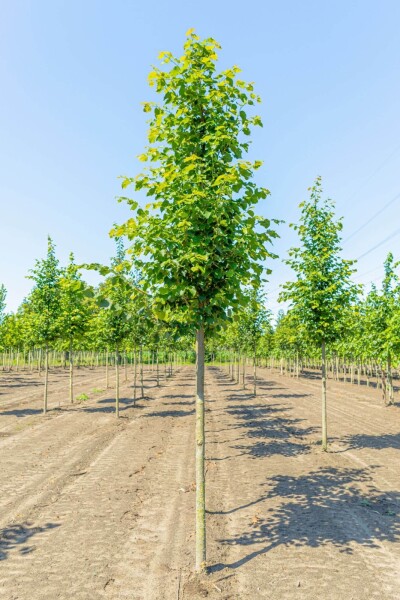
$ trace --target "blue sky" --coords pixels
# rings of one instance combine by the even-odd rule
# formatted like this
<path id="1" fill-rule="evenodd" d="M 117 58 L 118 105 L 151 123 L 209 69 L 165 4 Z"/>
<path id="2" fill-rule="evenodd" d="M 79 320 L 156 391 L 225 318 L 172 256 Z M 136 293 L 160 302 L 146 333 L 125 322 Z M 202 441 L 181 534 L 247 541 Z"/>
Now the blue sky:
<path id="1" fill-rule="evenodd" d="M 37 258 L 45 256 L 47 233 L 53 237 L 62 263 L 73 250 L 79 262 L 107 261 L 114 248 L 107 234 L 114 221 L 121 222 L 128 216 L 128 209 L 114 200 L 120 191 L 119 174 L 135 175 L 141 168 L 136 158 L 146 143 L 146 118 L 139 103 L 151 98 L 146 78 L 161 49 L 181 53 L 186 30 L 193 26 L 201 37 L 215 37 L 222 45 L 221 68 L 237 64 L 243 69 L 243 78 L 254 82 L 263 102 L 259 110 L 265 126 L 254 135 L 251 155 L 265 161 L 257 180 L 271 190 L 271 196 L 259 207 L 262 214 L 287 221 L 279 229 L 281 237 L 273 249 L 283 258 L 296 239 L 287 224 L 298 219 L 298 204 L 307 197 L 307 189 L 317 175 L 322 175 L 325 194 L 336 201 L 337 214 L 344 217 L 344 240 L 400 193 L 400 45 L 398 33 L 400 6 L 399 1 L 258 1 L 236 4 L 223 0 L 205 0 L 195 3 L 173 0 L 167 2 L 47 0 L 2 0 L 0 27 L 0 75 L 2 86 L 0 98 L 0 280 L 8 290 L 8 310 L 15 310 L 32 285 L 25 277 Z M 346 258 L 360 257 L 358 282 L 380 281 L 384 257 L 390 249 L 400 258 L 400 197 L 343 245 Z M 289 269 L 276 260 L 270 280 L 270 305 L 276 312 L 278 285 L 290 277 Z M 393 238 L 373 249 L 392 233 Z"/>

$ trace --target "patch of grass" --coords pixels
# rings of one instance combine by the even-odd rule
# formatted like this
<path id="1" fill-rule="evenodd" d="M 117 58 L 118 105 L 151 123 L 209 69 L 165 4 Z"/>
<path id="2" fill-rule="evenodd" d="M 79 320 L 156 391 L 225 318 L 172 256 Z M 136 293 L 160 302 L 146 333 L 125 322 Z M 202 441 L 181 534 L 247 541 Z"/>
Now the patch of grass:
<path id="1" fill-rule="evenodd" d="M 77 401 L 85 401 L 89 399 L 89 396 L 87 394 L 83 393 L 79 395 L 76 398 Z"/>
<path id="2" fill-rule="evenodd" d="M 97 387 L 94 388 L 90 391 L 94 394 L 102 393 L 104 390 L 105 389 L 95 388 Z"/>

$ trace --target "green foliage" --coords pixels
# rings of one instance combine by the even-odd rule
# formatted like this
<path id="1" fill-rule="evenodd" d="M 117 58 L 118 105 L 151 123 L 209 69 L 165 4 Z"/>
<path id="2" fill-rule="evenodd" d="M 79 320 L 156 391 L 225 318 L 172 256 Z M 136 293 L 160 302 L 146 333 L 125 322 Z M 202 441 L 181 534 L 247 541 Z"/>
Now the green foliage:
<path id="1" fill-rule="evenodd" d="M 60 310 L 58 320 L 58 328 L 62 339 L 72 344 L 72 341 L 82 340 L 88 327 L 91 310 L 90 298 L 94 295 L 82 279 L 80 275 L 78 266 L 74 262 L 74 258 L 71 252 L 68 266 L 62 272 L 59 283 L 60 289 Z"/>
<path id="2" fill-rule="evenodd" d="M 36 261 L 35 268 L 31 270 L 31 275 L 28 277 L 36 283 L 28 299 L 31 330 L 32 337 L 37 344 L 47 346 L 57 338 L 59 333 L 58 322 L 61 307 L 60 304 L 61 296 L 60 283 L 61 271 L 59 266 L 59 262 L 55 254 L 55 247 L 50 237 L 48 237 L 48 247 L 46 259 Z"/>
<path id="3" fill-rule="evenodd" d="M 364 338 L 363 343 L 368 345 L 369 350 L 372 355 L 378 358 L 386 360 L 391 355 L 400 352 L 400 329 L 399 325 L 400 289 L 400 281 L 395 269 L 400 265 L 394 262 L 393 254 L 389 253 L 384 264 L 384 269 L 385 273 L 380 292 L 374 285 L 366 298 L 364 306 Z"/>
<path id="4" fill-rule="evenodd" d="M 296 281 L 284 284 L 280 299 L 290 301 L 299 321 L 304 324 L 310 337 L 317 343 L 335 341 L 341 334 L 343 322 L 341 318 L 344 310 L 356 298 L 357 289 L 351 281 L 353 261 L 342 259 L 340 255 L 342 220 L 335 220 L 333 201 L 321 199 L 322 190 L 320 177 L 311 189 L 310 201 L 301 203 L 301 216 L 299 225 L 294 226 L 299 235 L 301 246 L 291 249 L 289 253 L 290 258 L 286 261 L 296 274 Z"/>
<path id="5" fill-rule="evenodd" d="M 5 286 L 2 283 L 0 286 L 0 325 L 2 324 L 4 317 L 4 312 L 6 304 L 6 296 L 7 294 Z"/>
<path id="6" fill-rule="evenodd" d="M 165 51 L 159 56 L 166 68 L 156 68 L 149 74 L 149 83 L 162 98 L 162 103 L 144 103 L 144 110 L 151 115 L 148 137 L 149 145 L 139 159 L 150 166 L 135 178 L 123 178 L 123 189 L 132 184 L 135 191 L 144 190 L 153 200 L 143 208 L 136 201 L 125 198 L 135 215 L 122 226 L 114 228 L 112 235 L 127 235 L 132 242 L 130 252 L 143 277 L 143 286 L 154 298 L 153 311 L 160 319 L 178 321 L 194 327 L 210 327 L 227 319 L 227 309 L 238 307 L 246 301 L 243 285 L 259 286 L 263 270 L 261 262 L 273 255 L 265 247 L 277 234 L 270 228 L 271 222 L 254 214 L 254 206 L 270 192 L 254 183 L 252 173 L 261 166 L 261 161 L 249 162 L 243 158 L 249 147 L 248 137 L 252 127 L 262 125 L 259 116 L 248 116 L 248 109 L 260 101 L 251 84 L 238 79 L 238 66 L 218 73 L 216 67 L 218 43 L 212 39 L 201 40 L 191 31 L 184 47 L 184 55 L 179 58 Z"/>

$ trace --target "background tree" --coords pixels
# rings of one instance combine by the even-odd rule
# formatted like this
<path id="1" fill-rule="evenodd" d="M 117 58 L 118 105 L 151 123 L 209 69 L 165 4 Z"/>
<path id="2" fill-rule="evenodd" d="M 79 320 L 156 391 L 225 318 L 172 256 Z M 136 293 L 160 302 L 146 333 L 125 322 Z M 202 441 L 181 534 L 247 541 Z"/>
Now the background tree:
<path id="1" fill-rule="evenodd" d="M 59 267 L 59 262 L 55 254 L 55 247 L 50 237 L 48 237 L 48 247 L 46 259 L 36 261 L 35 268 L 31 270 L 32 275 L 28 276 L 36 283 L 29 297 L 31 323 L 36 343 L 45 350 L 45 375 L 43 412 L 47 413 L 48 379 L 48 375 L 49 365 L 48 361 L 49 345 L 56 340 L 59 334 L 58 323 L 60 311 L 60 281 L 61 271 Z"/>
<path id="2" fill-rule="evenodd" d="M 265 308 L 265 296 L 259 291 L 255 289 L 248 290 L 249 298 L 248 304 L 243 307 L 239 315 L 239 323 L 238 332 L 244 351 L 252 356 L 253 360 L 253 394 L 256 395 L 256 380 L 257 352 L 262 336 L 269 329 L 271 313 Z"/>
<path id="3" fill-rule="evenodd" d="M 296 272 L 296 281 L 285 283 L 279 299 L 290 301 L 296 315 L 305 326 L 310 336 L 321 347 L 322 371 L 322 450 L 327 451 L 326 371 L 326 343 L 333 342 L 340 334 L 342 313 L 355 297 L 356 289 L 351 280 L 353 261 L 341 259 L 340 234 L 342 227 L 342 219 L 335 220 L 334 205 L 331 200 L 321 200 L 322 188 L 319 176 L 311 189 L 310 200 L 300 204 L 301 212 L 300 225 L 292 225 L 300 237 L 301 247 L 291 249 L 289 253 L 290 258 L 285 262 Z"/>
<path id="4" fill-rule="evenodd" d="M 386 382 L 382 381 L 382 387 L 384 403 L 393 404 L 392 361 L 393 355 L 400 353 L 400 341 L 399 332 L 395 315 L 397 316 L 400 298 L 400 291 L 399 278 L 396 272 L 399 263 L 395 263 L 393 254 L 389 253 L 384 263 L 384 276 L 380 292 L 373 286 L 365 301 L 365 340 L 374 356 L 382 362 L 382 379 L 384 379 L 384 372 L 386 366 Z"/>
<path id="5" fill-rule="evenodd" d="M 79 267 L 75 264 L 72 252 L 69 258 L 69 264 L 63 272 L 59 282 L 60 288 L 60 310 L 58 324 L 61 339 L 67 344 L 69 365 L 69 401 L 73 404 L 73 373 L 74 361 L 73 357 L 74 347 L 74 342 L 83 340 L 84 335 L 88 328 L 90 312 L 91 308 L 88 300 L 88 296 L 93 295 L 81 277 L 79 271 Z"/>
<path id="6" fill-rule="evenodd" d="M 125 249 L 121 238 L 117 237 L 116 242 L 117 249 L 116 254 L 111 260 L 111 266 L 97 264 L 85 265 L 88 269 L 96 270 L 101 274 L 106 276 L 105 281 L 101 283 L 97 290 L 96 299 L 99 305 L 103 310 L 99 311 L 95 328 L 107 345 L 113 348 L 115 359 L 115 412 L 117 419 L 119 415 L 119 370 L 121 345 L 130 334 L 132 325 L 132 299 L 134 288 L 134 282 L 130 262 L 126 260 Z"/>
<path id="7" fill-rule="evenodd" d="M 206 560 L 204 452 L 204 339 L 210 329 L 227 319 L 227 308 L 238 307 L 245 301 L 243 286 L 251 284 L 259 285 L 263 271 L 261 263 L 270 255 L 265 245 L 276 235 L 270 228 L 270 221 L 255 215 L 253 208 L 259 200 L 267 197 L 268 191 L 252 181 L 254 170 L 262 166 L 260 161 L 250 162 L 242 159 L 248 150 L 251 125 L 262 125 L 259 116 L 248 117 L 246 109 L 259 101 L 252 85 L 237 78 L 240 69 L 236 67 L 217 73 L 216 67 L 218 43 L 211 38 L 202 40 L 190 29 L 181 58 L 164 51 L 159 57 L 167 67 L 154 69 L 149 76 L 149 82 L 162 97 L 162 103 L 144 103 L 144 111 L 151 114 L 147 150 L 139 158 L 151 166 L 135 178 L 123 178 L 122 187 L 133 184 L 135 191 L 144 190 L 153 200 L 144 208 L 139 208 L 137 201 L 127 200 L 136 216 L 114 231 L 117 235 L 126 234 L 133 242 L 130 250 L 149 290 L 154 298 L 154 310 L 160 319 L 180 321 L 196 333 L 197 366 L 196 401 L 196 569 L 204 569 Z"/>

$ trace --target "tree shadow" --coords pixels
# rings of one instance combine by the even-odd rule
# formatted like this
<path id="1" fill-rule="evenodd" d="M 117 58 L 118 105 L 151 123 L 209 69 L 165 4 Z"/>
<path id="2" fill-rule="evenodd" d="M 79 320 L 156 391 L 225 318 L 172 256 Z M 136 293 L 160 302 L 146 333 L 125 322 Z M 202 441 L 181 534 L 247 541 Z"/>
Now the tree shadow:
<path id="1" fill-rule="evenodd" d="M 115 398 L 108 398 L 106 399 L 98 400 L 98 404 L 108 404 L 108 406 L 88 406 L 80 405 L 79 407 L 83 412 L 94 413 L 115 413 Z M 131 408 L 139 408 L 139 401 L 142 400 L 149 399 L 145 396 L 139 397 L 135 400 L 132 398 L 119 398 L 119 411 L 121 412 L 127 410 Z"/>
<path id="2" fill-rule="evenodd" d="M 162 396 L 163 399 L 167 399 L 172 398 L 170 399 L 181 398 L 188 398 L 192 399 L 192 402 L 186 402 L 186 404 L 190 404 L 194 402 L 193 397 L 194 399 L 194 395 L 192 394 L 167 394 Z M 180 404 L 183 404 L 185 402 L 180 402 Z M 171 404 L 174 404 L 172 401 Z"/>
<path id="3" fill-rule="evenodd" d="M 27 545 L 27 542 L 34 536 L 43 532 L 59 527 L 61 524 L 47 523 L 42 526 L 33 526 L 28 522 L 18 524 L 14 524 L 0 529 L 0 561 L 5 560 L 9 557 L 10 552 L 19 547 L 19 555 L 25 555 L 29 554 L 35 549 L 35 545 Z"/>
<path id="4" fill-rule="evenodd" d="M 249 442 L 230 446 L 233 448 L 239 450 L 253 458 L 257 458 L 275 455 L 290 457 L 310 452 L 311 447 L 305 439 L 318 431 L 316 427 L 302 426 L 304 419 L 294 418 L 285 415 L 291 408 L 276 403 L 268 406 L 254 403 L 250 405 L 234 405 L 229 407 L 227 412 L 237 417 L 239 421 L 234 425 L 235 429 L 240 428 L 245 430 L 242 440 Z M 254 443 L 254 438 L 261 440 Z M 280 413 L 279 417 L 276 413 Z"/>
<path id="5" fill-rule="evenodd" d="M 400 541 L 400 493 L 396 491 L 382 493 L 373 486 L 370 470 L 358 469 L 321 468 L 306 475 L 298 477 L 286 476 L 275 476 L 267 483 L 267 493 L 248 505 L 264 503 L 264 513 L 249 529 L 230 538 L 219 540 L 224 545 L 250 547 L 254 546 L 254 550 L 228 565 L 220 563 L 211 567 L 210 571 L 218 571 L 227 567 L 233 569 L 237 568 L 281 545 L 314 548 L 330 544 L 336 547 L 343 553 L 352 554 L 356 545 L 372 548 L 378 547 L 379 543 L 383 541 L 395 543 Z"/>
<path id="6" fill-rule="evenodd" d="M 195 413 L 194 409 L 192 410 L 175 410 L 155 411 L 147 414 L 143 416 L 145 417 L 183 417 L 187 416 L 192 415 Z"/>
<path id="7" fill-rule="evenodd" d="M 343 443 L 347 444 L 347 450 L 369 448 L 380 450 L 385 449 L 392 448 L 400 450 L 400 433 L 395 434 L 382 434 L 378 435 L 356 434 L 347 436 L 341 440 Z"/>
<path id="8" fill-rule="evenodd" d="M 22 417 L 34 415 L 41 414 L 43 413 L 43 409 L 33 409 L 27 408 L 25 409 L 17 409 L 1 411 L 0 416 L 11 416 Z"/>

